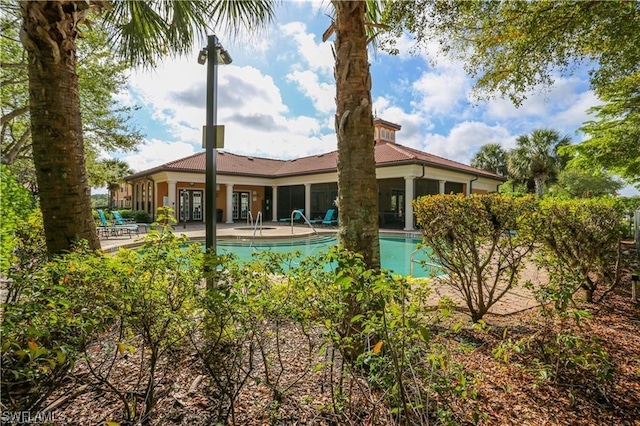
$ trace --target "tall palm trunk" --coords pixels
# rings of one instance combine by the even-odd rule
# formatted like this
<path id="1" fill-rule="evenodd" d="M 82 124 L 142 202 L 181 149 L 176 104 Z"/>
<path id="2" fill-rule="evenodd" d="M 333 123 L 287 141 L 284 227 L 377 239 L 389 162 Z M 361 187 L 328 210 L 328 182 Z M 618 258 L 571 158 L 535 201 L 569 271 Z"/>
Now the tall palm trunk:
<path id="1" fill-rule="evenodd" d="M 28 66 L 33 154 L 48 251 L 50 255 L 58 254 L 70 249 L 74 241 L 81 239 L 87 240 L 91 249 L 99 249 L 100 245 L 91 211 L 90 189 L 86 173 L 79 100 L 78 79 L 76 71 L 76 39 L 78 35 L 77 25 L 89 6 L 86 2 L 43 2 L 22 1 L 21 6 L 23 21 L 21 39 L 29 54 Z"/>
<path id="2" fill-rule="evenodd" d="M 535 191 L 538 198 L 542 198 L 544 195 L 544 186 L 547 176 L 538 174 L 534 176 L 534 181 Z"/>
<path id="3" fill-rule="evenodd" d="M 336 13 L 336 38 L 334 47 L 336 90 L 336 111 L 335 124 L 338 142 L 338 205 L 340 213 L 340 229 L 338 234 L 340 241 L 346 249 L 362 254 L 365 262 L 372 269 L 380 269 L 380 258 L 378 216 L 378 200 L 374 150 L 374 130 L 371 97 L 371 77 L 369 68 L 365 27 L 365 1 L 332 0 Z"/>

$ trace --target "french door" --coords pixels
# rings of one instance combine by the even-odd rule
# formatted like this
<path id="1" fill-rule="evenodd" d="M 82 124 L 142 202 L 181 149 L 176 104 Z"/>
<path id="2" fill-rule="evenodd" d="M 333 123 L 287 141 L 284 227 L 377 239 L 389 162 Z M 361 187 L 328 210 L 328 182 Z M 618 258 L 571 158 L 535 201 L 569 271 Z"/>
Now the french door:
<path id="1" fill-rule="evenodd" d="M 179 222 L 192 221 L 203 221 L 203 190 L 193 190 L 181 189 L 178 194 L 179 208 L 179 216 L 178 218 Z"/>
<path id="2" fill-rule="evenodd" d="M 243 192 L 239 191 L 237 192 L 233 192 L 232 199 L 233 216 L 232 216 L 234 220 L 246 220 L 250 209 L 250 192 Z"/>

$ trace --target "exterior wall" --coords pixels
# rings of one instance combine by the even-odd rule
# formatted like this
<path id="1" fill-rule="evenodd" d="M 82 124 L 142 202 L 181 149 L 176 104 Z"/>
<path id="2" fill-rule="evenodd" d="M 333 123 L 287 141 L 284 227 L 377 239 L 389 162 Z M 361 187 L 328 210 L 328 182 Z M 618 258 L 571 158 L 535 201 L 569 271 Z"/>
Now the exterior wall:
<path id="1" fill-rule="evenodd" d="M 253 218 L 255 221 L 257 214 L 263 210 L 263 205 L 265 190 L 263 186 L 247 185 L 233 185 L 233 192 L 249 192 L 250 202 L 250 210 Z M 226 215 L 230 213 L 225 211 L 225 221 L 226 219 Z M 265 219 L 263 217 L 263 222 Z"/>
<path id="2" fill-rule="evenodd" d="M 166 182 L 158 182 L 157 185 L 156 212 L 157 208 L 166 206 L 165 205 L 165 197 L 169 198 L 168 197 L 168 183 Z M 170 206 L 168 207 L 172 207 L 174 206 Z"/>
<path id="3" fill-rule="evenodd" d="M 291 210 L 295 208 L 305 208 L 305 216 L 312 218 L 322 218 L 328 208 L 334 208 L 333 200 L 328 200 L 333 193 L 337 193 L 337 172 L 328 172 L 311 175 L 299 175 L 274 178 L 237 175 L 217 175 L 216 208 L 222 210 L 222 222 L 231 223 L 232 213 L 229 208 L 231 197 L 227 198 L 230 185 L 233 192 L 249 192 L 250 210 L 254 219 L 261 210 L 265 222 L 290 215 Z M 380 222 L 393 227 L 402 227 L 403 220 L 405 229 L 411 229 L 413 214 L 408 197 L 413 194 L 413 198 L 429 194 L 457 192 L 466 193 L 485 193 L 496 192 L 501 182 L 490 178 L 479 177 L 454 170 L 442 169 L 414 164 L 378 167 L 376 171 L 379 193 L 379 209 L 383 217 Z M 179 195 L 181 189 L 192 190 L 196 189 L 205 191 L 205 174 L 192 172 L 171 172 L 163 171 L 151 175 L 149 179 L 140 179 L 128 182 L 135 188 L 137 184 L 152 185 L 153 215 L 167 200 L 178 216 Z M 146 204 L 142 197 L 142 190 L 134 190 L 131 199 L 132 205 L 135 209 L 137 196 L 142 207 Z M 265 212 L 267 193 L 270 208 L 277 211 Z M 404 207 L 399 202 L 399 194 L 405 194 Z M 148 196 L 148 186 L 145 186 L 145 196 Z M 174 194 L 169 194 L 170 189 L 175 189 Z M 208 216 L 203 210 L 203 220 Z M 207 204 L 203 196 L 203 205 Z M 395 193 L 395 204 L 392 201 Z M 272 190 L 277 191 L 277 196 Z"/>

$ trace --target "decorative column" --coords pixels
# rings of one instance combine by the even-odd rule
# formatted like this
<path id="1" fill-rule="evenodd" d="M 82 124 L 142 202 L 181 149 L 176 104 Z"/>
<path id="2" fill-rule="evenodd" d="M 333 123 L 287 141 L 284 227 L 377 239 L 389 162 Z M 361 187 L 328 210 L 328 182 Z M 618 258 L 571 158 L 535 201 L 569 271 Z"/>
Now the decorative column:
<path id="1" fill-rule="evenodd" d="M 272 199 L 273 197 L 272 204 L 272 221 L 277 222 L 278 220 L 277 212 L 278 210 L 278 186 L 272 186 Z"/>
<path id="2" fill-rule="evenodd" d="M 225 223 L 233 223 L 233 193 L 234 185 L 232 184 L 227 184 L 226 187 L 226 219 Z"/>
<path id="3" fill-rule="evenodd" d="M 176 203 L 176 181 L 170 180 L 168 182 L 167 180 L 168 186 L 168 207 L 171 207 L 174 211 L 173 215 L 174 214 L 177 218 L 178 214 L 178 207 Z"/>
<path id="4" fill-rule="evenodd" d="M 305 195 L 304 212 L 304 216 L 308 218 L 312 217 L 311 216 L 311 185 L 310 183 L 306 183 L 304 184 L 305 190 Z"/>
<path id="5" fill-rule="evenodd" d="M 414 198 L 414 185 L 415 177 L 409 176 L 405 176 L 405 215 L 405 224 L 404 231 L 414 231 L 414 216 L 413 211 L 412 202 Z"/>
<path id="6" fill-rule="evenodd" d="M 445 194 L 445 186 L 446 180 L 439 180 L 439 194 Z"/>
<path id="7" fill-rule="evenodd" d="M 157 181 L 154 181 L 153 186 L 152 217 L 152 218 L 155 222 L 155 219 L 157 215 L 157 209 L 159 201 L 158 196 L 158 185 Z"/>

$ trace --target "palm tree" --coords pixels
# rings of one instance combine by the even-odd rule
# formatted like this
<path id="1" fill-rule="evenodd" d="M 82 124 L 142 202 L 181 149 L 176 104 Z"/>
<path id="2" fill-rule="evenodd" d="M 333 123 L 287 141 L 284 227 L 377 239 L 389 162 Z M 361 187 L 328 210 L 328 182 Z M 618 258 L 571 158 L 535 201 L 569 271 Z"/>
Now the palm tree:
<path id="1" fill-rule="evenodd" d="M 97 163 L 97 172 L 93 173 L 91 182 L 94 187 L 101 186 L 106 186 L 108 191 L 108 205 L 109 209 L 112 209 L 118 205 L 117 192 L 124 183 L 124 178 L 129 175 L 133 174 L 134 172 L 125 161 L 117 159 L 106 159 Z"/>
<path id="2" fill-rule="evenodd" d="M 380 269 L 379 229 L 378 224 L 378 199 L 374 151 L 374 131 L 371 96 L 371 76 L 369 68 L 367 47 L 371 33 L 367 28 L 367 22 L 380 11 L 379 3 L 375 1 L 357 1 L 331 0 L 335 10 L 335 18 L 332 28 L 336 35 L 334 46 L 336 89 L 336 108 L 335 125 L 338 143 L 338 205 L 340 212 L 340 225 L 338 236 L 341 243 L 348 250 L 362 254 L 368 268 Z"/>
<path id="3" fill-rule="evenodd" d="M 494 173 L 504 176 L 507 176 L 508 172 L 507 167 L 507 152 L 499 143 L 489 143 L 480 147 L 479 151 L 476 153 L 471 161 L 471 166 Z"/>
<path id="4" fill-rule="evenodd" d="M 540 199 L 543 195 L 545 184 L 549 177 L 554 175 L 558 172 L 563 169 L 566 164 L 566 158 L 558 154 L 558 147 L 569 145 L 572 140 L 567 136 L 561 138 L 557 131 L 549 129 L 539 129 L 534 131 L 529 135 L 522 135 L 517 138 L 517 147 L 510 152 L 508 160 L 508 168 L 510 173 L 517 178 L 524 180 L 533 179 L 536 193 Z"/>
<path id="5" fill-rule="evenodd" d="M 28 53 L 29 94 L 33 155 L 48 252 L 53 255 L 69 250 L 75 240 L 87 240 L 91 249 L 99 249 L 100 245 L 91 211 L 90 188 L 86 171 L 78 87 L 76 42 L 90 15 L 105 25 L 114 43 L 114 52 L 127 59 L 133 65 L 153 66 L 159 57 L 169 54 L 184 54 L 190 52 L 197 36 L 203 36 L 209 28 L 208 22 L 228 22 L 230 27 L 235 28 L 240 25 L 250 29 L 273 18 L 273 5 L 270 0 L 244 1 L 168 1 L 145 2 L 141 1 L 61 0 L 43 2 L 19 1 L 22 18 L 21 39 Z"/>

